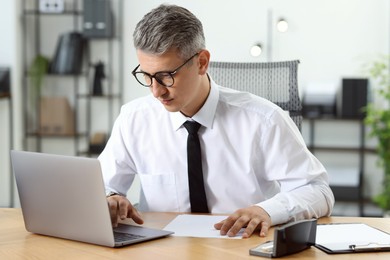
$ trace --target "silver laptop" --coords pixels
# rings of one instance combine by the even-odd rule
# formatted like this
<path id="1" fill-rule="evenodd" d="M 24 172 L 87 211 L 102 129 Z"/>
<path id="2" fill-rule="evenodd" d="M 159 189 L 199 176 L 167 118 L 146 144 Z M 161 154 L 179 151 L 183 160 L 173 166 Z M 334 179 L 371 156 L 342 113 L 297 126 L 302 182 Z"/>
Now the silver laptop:
<path id="1" fill-rule="evenodd" d="M 11 158 L 13 170 L 16 179 L 26 230 L 34 233 L 112 247 L 118 247 L 164 237 L 174 233 L 169 231 L 120 224 L 117 228 L 112 228 L 102 177 L 100 164 L 97 159 L 18 151 L 11 151 Z"/>

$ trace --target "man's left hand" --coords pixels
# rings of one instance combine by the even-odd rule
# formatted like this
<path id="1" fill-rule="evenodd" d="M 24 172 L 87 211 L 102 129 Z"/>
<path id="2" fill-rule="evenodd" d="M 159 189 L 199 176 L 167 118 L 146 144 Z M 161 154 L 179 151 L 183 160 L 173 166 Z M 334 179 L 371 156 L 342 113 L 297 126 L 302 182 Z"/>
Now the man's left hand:
<path id="1" fill-rule="evenodd" d="M 242 237 L 247 238 L 251 236 L 256 230 L 260 230 L 258 234 L 262 237 L 266 236 L 271 225 L 271 219 L 267 212 L 262 208 L 258 206 L 252 206 L 247 208 L 239 209 L 224 220 L 220 222 L 215 224 L 214 227 L 219 230 L 221 235 L 226 235 L 232 237 L 236 235 L 241 229 L 245 227 Z"/>

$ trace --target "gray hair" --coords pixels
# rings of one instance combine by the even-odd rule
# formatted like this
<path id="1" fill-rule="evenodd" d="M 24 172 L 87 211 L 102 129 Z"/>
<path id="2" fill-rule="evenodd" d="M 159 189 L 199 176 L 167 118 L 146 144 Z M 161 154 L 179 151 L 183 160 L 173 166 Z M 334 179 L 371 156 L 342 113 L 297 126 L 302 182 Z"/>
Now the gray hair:
<path id="1" fill-rule="evenodd" d="M 202 24 L 198 18 L 185 8 L 174 5 L 161 5 L 148 13 L 147 13 L 137 25 L 133 34 L 133 39 L 135 48 L 142 51 L 153 54 L 160 55 L 172 49 L 176 49 L 178 51 L 178 55 L 183 59 L 188 58 L 205 47 L 205 39 Z"/>

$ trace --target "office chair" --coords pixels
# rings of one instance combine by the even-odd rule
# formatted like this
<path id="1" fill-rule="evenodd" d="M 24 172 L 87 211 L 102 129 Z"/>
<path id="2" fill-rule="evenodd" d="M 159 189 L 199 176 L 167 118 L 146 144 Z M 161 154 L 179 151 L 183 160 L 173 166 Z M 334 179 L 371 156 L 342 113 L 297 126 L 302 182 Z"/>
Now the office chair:
<path id="1" fill-rule="evenodd" d="M 216 83 L 222 86 L 242 91 L 246 91 L 267 99 L 276 104 L 286 111 L 288 111 L 290 116 L 301 131 L 302 119 L 302 106 L 299 95 L 297 79 L 297 72 L 299 60 L 292 61 L 272 62 L 265 62 L 261 63 L 257 62 L 248 63 L 232 62 L 210 62 L 208 72 Z"/>

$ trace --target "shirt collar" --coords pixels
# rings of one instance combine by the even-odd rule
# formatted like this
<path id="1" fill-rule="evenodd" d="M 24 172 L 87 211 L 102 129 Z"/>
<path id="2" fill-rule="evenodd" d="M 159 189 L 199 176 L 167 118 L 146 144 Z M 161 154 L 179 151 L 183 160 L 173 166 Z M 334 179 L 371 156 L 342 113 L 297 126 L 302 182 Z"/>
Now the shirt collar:
<path id="1" fill-rule="evenodd" d="M 192 118 L 195 121 L 199 123 L 207 128 L 212 128 L 215 116 L 215 114 L 219 98 L 219 94 L 218 85 L 212 80 L 209 75 L 210 83 L 210 92 L 204 104 L 201 108 Z M 179 129 L 185 121 L 187 121 L 189 118 L 185 116 L 180 112 L 170 112 L 170 119 L 171 117 L 172 126 L 175 131 Z"/>

